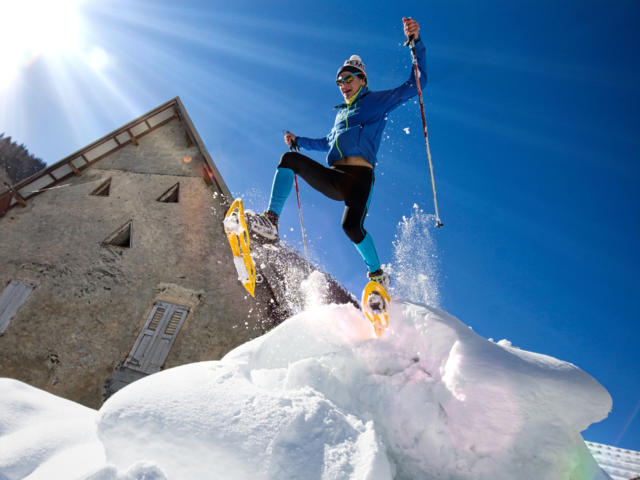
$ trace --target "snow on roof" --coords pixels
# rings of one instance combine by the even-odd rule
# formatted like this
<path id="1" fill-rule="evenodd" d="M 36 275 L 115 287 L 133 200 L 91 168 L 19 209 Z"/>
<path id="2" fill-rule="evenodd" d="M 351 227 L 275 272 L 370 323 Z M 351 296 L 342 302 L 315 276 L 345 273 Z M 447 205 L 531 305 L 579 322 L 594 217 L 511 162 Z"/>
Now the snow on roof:
<path id="1" fill-rule="evenodd" d="M 614 480 L 628 480 L 640 477 L 640 452 L 592 442 L 586 442 L 587 446 L 598 463 Z"/>

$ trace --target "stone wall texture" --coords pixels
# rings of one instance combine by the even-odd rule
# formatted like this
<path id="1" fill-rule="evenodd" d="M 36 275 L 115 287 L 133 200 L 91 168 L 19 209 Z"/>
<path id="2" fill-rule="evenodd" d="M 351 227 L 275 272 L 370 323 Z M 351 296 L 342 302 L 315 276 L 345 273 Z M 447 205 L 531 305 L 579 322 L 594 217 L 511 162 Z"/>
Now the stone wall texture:
<path id="1" fill-rule="evenodd" d="M 138 140 L 138 145 L 128 144 L 74 176 L 30 199 L 25 207 L 13 207 L 0 220 L 0 293 L 11 280 L 33 283 L 35 288 L 0 338 L 0 376 L 14 378 L 94 408 L 103 402 L 103 386 L 131 350 L 156 301 L 164 301 L 190 307 L 190 311 L 167 358 L 164 368 L 186 363 L 220 358 L 232 348 L 263 333 L 269 326 L 264 323 L 274 303 L 268 289 L 264 288 L 253 298 L 247 296 L 237 277 L 221 222 L 228 202 L 216 188 L 205 183 L 201 174 L 202 152 L 187 139 L 185 127 L 177 117 Z M 129 248 L 105 245 L 105 240 L 130 222 L 130 244 Z M 179 183 L 179 201 L 175 203 L 158 202 L 158 197 Z M 109 196 L 97 196 L 90 193 L 110 178 Z"/>

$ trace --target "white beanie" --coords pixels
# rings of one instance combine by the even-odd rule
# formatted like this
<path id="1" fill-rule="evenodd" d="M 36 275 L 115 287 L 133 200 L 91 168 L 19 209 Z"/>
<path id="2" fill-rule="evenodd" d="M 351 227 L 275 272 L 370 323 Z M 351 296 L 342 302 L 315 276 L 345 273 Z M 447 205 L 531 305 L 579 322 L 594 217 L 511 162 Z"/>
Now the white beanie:
<path id="1" fill-rule="evenodd" d="M 344 62 L 343 66 L 341 66 L 336 75 L 339 76 L 341 72 L 346 71 L 353 73 L 361 73 L 366 76 L 365 68 L 365 64 L 364 64 L 359 56 L 354 54 L 349 59 Z"/>

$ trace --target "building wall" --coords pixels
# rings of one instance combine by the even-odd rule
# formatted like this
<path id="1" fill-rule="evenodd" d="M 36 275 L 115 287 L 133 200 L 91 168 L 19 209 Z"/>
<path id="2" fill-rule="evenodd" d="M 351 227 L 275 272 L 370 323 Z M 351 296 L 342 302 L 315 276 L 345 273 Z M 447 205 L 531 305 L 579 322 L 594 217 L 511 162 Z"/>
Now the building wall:
<path id="1" fill-rule="evenodd" d="M 184 127 L 175 119 L 138 140 L 138 145 L 129 145 L 113 153 L 75 177 L 29 200 L 26 207 L 15 207 L 0 219 L 0 292 L 12 279 L 33 283 L 35 288 L 0 338 L 0 376 L 11 377 L 94 408 L 102 403 L 103 385 L 131 350 L 155 302 L 161 300 L 190 307 L 190 311 L 167 359 L 165 367 L 202 360 L 218 359 L 231 349 L 265 331 L 256 301 L 248 297 L 238 281 L 221 223 L 226 208 L 220 193 L 205 183 L 200 171 L 201 152 L 187 140 Z M 132 224 L 131 248 L 105 246 L 102 242 L 130 220 Z M 156 199 L 179 181 L 179 203 L 161 203 Z M 110 196 L 95 196 L 90 194 L 110 177 Z M 257 303 L 268 306 L 270 299 L 263 296 Z"/>

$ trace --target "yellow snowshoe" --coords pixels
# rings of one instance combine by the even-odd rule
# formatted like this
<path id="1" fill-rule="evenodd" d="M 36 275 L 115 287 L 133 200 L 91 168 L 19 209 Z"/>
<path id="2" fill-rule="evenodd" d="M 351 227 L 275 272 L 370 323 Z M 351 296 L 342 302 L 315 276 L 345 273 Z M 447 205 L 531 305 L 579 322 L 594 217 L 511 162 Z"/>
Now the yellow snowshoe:
<path id="1" fill-rule="evenodd" d="M 362 294 L 361 305 L 362 310 L 366 317 L 371 322 L 377 337 L 380 337 L 389 325 L 388 316 L 390 303 L 391 299 L 385 288 L 379 283 L 371 280 L 365 287 Z"/>
<path id="2" fill-rule="evenodd" d="M 223 221 L 224 229 L 233 253 L 234 264 L 238 274 L 238 279 L 253 298 L 255 292 L 256 276 L 256 269 L 255 264 L 250 254 L 250 246 L 249 233 L 247 227 L 242 199 L 238 198 L 232 204 L 228 210 Z"/>

